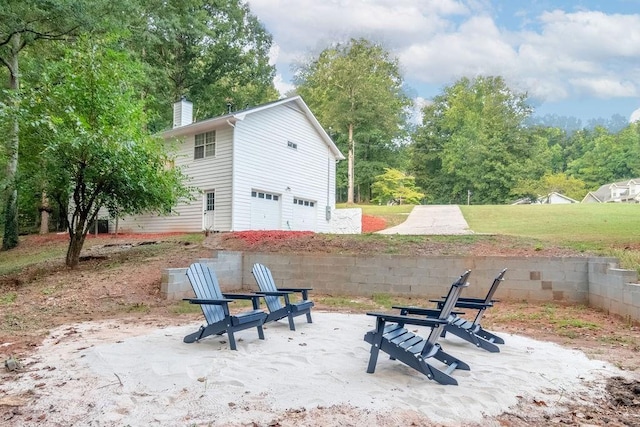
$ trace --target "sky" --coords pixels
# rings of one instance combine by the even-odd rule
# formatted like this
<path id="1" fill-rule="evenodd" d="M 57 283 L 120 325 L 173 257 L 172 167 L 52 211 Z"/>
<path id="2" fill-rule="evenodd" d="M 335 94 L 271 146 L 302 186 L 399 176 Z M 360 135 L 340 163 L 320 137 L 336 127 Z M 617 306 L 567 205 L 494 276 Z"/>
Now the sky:
<path id="1" fill-rule="evenodd" d="M 503 76 L 512 90 L 527 93 L 536 116 L 554 115 L 579 118 L 585 124 L 590 120 L 620 115 L 628 119 L 640 119 L 640 0 L 304 0 L 248 0 L 249 7 L 273 37 L 271 59 L 277 70 L 276 87 L 283 93 L 292 88 L 292 66 L 314 59 L 324 49 L 334 43 L 362 37 L 382 45 L 398 59 L 409 94 L 420 107 L 460 78 L 482 75 Z"/>

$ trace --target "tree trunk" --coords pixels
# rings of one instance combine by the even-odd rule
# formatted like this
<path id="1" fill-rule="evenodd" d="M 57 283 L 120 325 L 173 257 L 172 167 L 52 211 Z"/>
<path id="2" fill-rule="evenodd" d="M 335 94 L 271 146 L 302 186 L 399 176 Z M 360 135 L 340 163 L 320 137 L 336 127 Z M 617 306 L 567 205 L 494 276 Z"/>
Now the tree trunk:
<path id="1" fill-rule="evenodd" d="M 6 177 L 7 181 L 5 223 L 2 249 L 6 250 L 14 248 L 18 245 L 18 237 L 17 184 L 16 180 L 17 176 L 19 141 L 19 125 L 17 111 L 19 104 L 17 93 L 19 88 L 19 80 L 18 57 L 20 46 L 20 33 L 13 35 L 9 61 L 7 65 L 9 69 L 9 88 L 13 95 L 13 105 L 14 113 L 11 119 L 13 122 L 9 129 L 7 149 L 9 158 Z"/>
<path id="2" fill-rule="evenodd" d="M 49 222 L 50 208 L 48 198 L 45 192 L 43 190 L 42 195 L 41 208 L 40 210 L 41 214 L 40 229 L 39 234 L 47 234 L 49 231 Z"/>
<path id="3" fill-rule="evenodd" d="M 353 129 L 353 124 L 349 124 L 348 135 L 348 187 L 347 204 L 354 204 L 354 152 Z"/>
<path id="4" fill-rule="evenodd" d="M 80 254 L 83 246 L 86 235 L 83 233 L 77 233 L 77 232 L 70 235 L 70 240 L 65 262 L 66 266 L 71 268 L 75 268 L 79 263 Z"/>
<path id="5" fill-rule="evenodd" d="M 87 234 L 89 230 L 87 227 L 89 220 L 88 215 L 82 211 L 76 219 L 71 221 L 69 228 L 70 239 L 65 261 L 66 267 L 75 268 L 79 263 L 80 254 Z"/>

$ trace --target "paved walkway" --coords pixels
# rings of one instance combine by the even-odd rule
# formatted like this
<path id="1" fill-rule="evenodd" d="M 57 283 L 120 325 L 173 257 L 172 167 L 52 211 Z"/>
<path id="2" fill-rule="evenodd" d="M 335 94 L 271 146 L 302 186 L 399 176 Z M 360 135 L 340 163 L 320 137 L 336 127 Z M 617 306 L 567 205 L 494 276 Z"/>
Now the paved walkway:
<path id="1" fill-rule="evenodd" d="M 420 205 L 413 208 L 406 221 L 394 227 L 383 230 L 377 233 L 384 234 L 423 235 L 448 235 L 473 234 L 457 205 Z"/>

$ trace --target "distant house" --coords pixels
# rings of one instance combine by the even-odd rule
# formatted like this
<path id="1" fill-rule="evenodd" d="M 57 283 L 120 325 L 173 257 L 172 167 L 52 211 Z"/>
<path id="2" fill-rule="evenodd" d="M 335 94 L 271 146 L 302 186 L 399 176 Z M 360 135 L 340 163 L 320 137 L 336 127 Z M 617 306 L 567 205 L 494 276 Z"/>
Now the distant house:
<path id="1" fill-rule="evenodd" d="M 582 203 L 608 203 L 612 202 L 627 203 L 640 203 L 640 178 L 627 180 L 603 185 L 595 191 L 587 193 L 587 195 L 583 198 Z"/>
<path id="2" fill-rule="evenodd" d="M 579 203 L 578 201 L 557 192 L 552 192 L 544 196 L 541 196 L 534 200 L 528 197 L 517 200 L 510 204 L 514 205 L 533 204 L 560 204 Z"/>
<path id="3" fill-rule="evenodd" d="M 537 203 L 542 204 L 562 204 L 579 203 L 578 201 L 557 192 L 552 192 L 542 197 L 537 198 Z"/>
<path id="4" fill-rule="evenodd" d="M 182 167 L 191 180 L 186 184 L 200 189 L 195 200 L 172 207 L 170 216 L 163 216 L 147 214 L 121 219 L 118 226 L 121 231 L 142 232 L 176 232 L 267 230 L 307 230 L 319 232 L 330 232 L 331 215 L 335 208 L 336 162 L 345 158 L 301 98 L 296 96 L 237 112 L 192 123 L 193 104 L 183 99 L 174 104 L 174 127 L 160 134 L 167 143 L 177 145 L 179 151 L 174 166 Z"/>

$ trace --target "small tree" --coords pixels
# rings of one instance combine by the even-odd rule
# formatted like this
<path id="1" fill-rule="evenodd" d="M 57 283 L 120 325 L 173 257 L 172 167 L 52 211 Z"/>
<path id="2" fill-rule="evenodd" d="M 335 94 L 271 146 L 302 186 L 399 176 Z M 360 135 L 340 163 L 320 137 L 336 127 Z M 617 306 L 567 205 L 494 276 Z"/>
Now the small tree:
<path id="1" fill-rule="evenodd" d="M 372 186 L 372 190 L 374 197 L 373 201 L 382 204 L 419 204 L 425 196 L 415 184 L 415 178 L 407 175 L 397 169 L 385 168 L 385 173 L 377 176 Z"/>
<path id="2" fill-rule="evenodd" d="M 564 173 L 558 173 L 554 174 L 548 173 L 537 180 L 524 180 L 519 182 L 518 186 L 514 188 L 513 192 L 517 195 L 528 196 L 535 199 L 542 196 L 555 192 L 565 195 L 574 199 L 581 199 L 586 194 L 585 183 L 581 180 L 568 176 Z"/>
<path id="3" fill-rule="evenodd" d="M 381 46 L 364 39 L 352 39 L 348 44 L 338 44 L 323 51 L 317 60 L 298 68 L 295 78 L 298 92 L 318 117 L 323 126 L 347 135 L 348 156 L 347 161 L 347 203 L 354 203 L 354 192 L 355 180 L 354 175 L 356 142 L 354 137 L 362 127 L 370 134 L 377 133 L 376 139 L 391 141 L 402 135 L 408 107 L 412 104 L 403 88 L 403 81 L 397 60 Z"/>
<path id="4" fill-rule="evenodd" d="M 183 176 L 178 169 L 167 167 L 171 160 L 165 152 L 160 141 L 146 133 L 142 105 L 134 90 L 141 78 L 138 65 L 126 55 L 111 48 L 116 42 L 93 42 L 88 39 L 80 39 L 75 50 L 68 50 L 65 56 L 46 77 L 46 91 L 40 94 L 50 107 L 51 115 L 47 123 L 52 136 L 43 153 L 49 170 L 51 193 L 63 188 L 71 199 L 68 231 L 70 238 L 65 264 L 70 267 L 76 266 L 86 236 L 101 207 L 106 207 L 111 213 L 128 214 L 153 211 L 165 213 L 182 197 L 188 196 L 189 190 L 182 185 Z"/>

